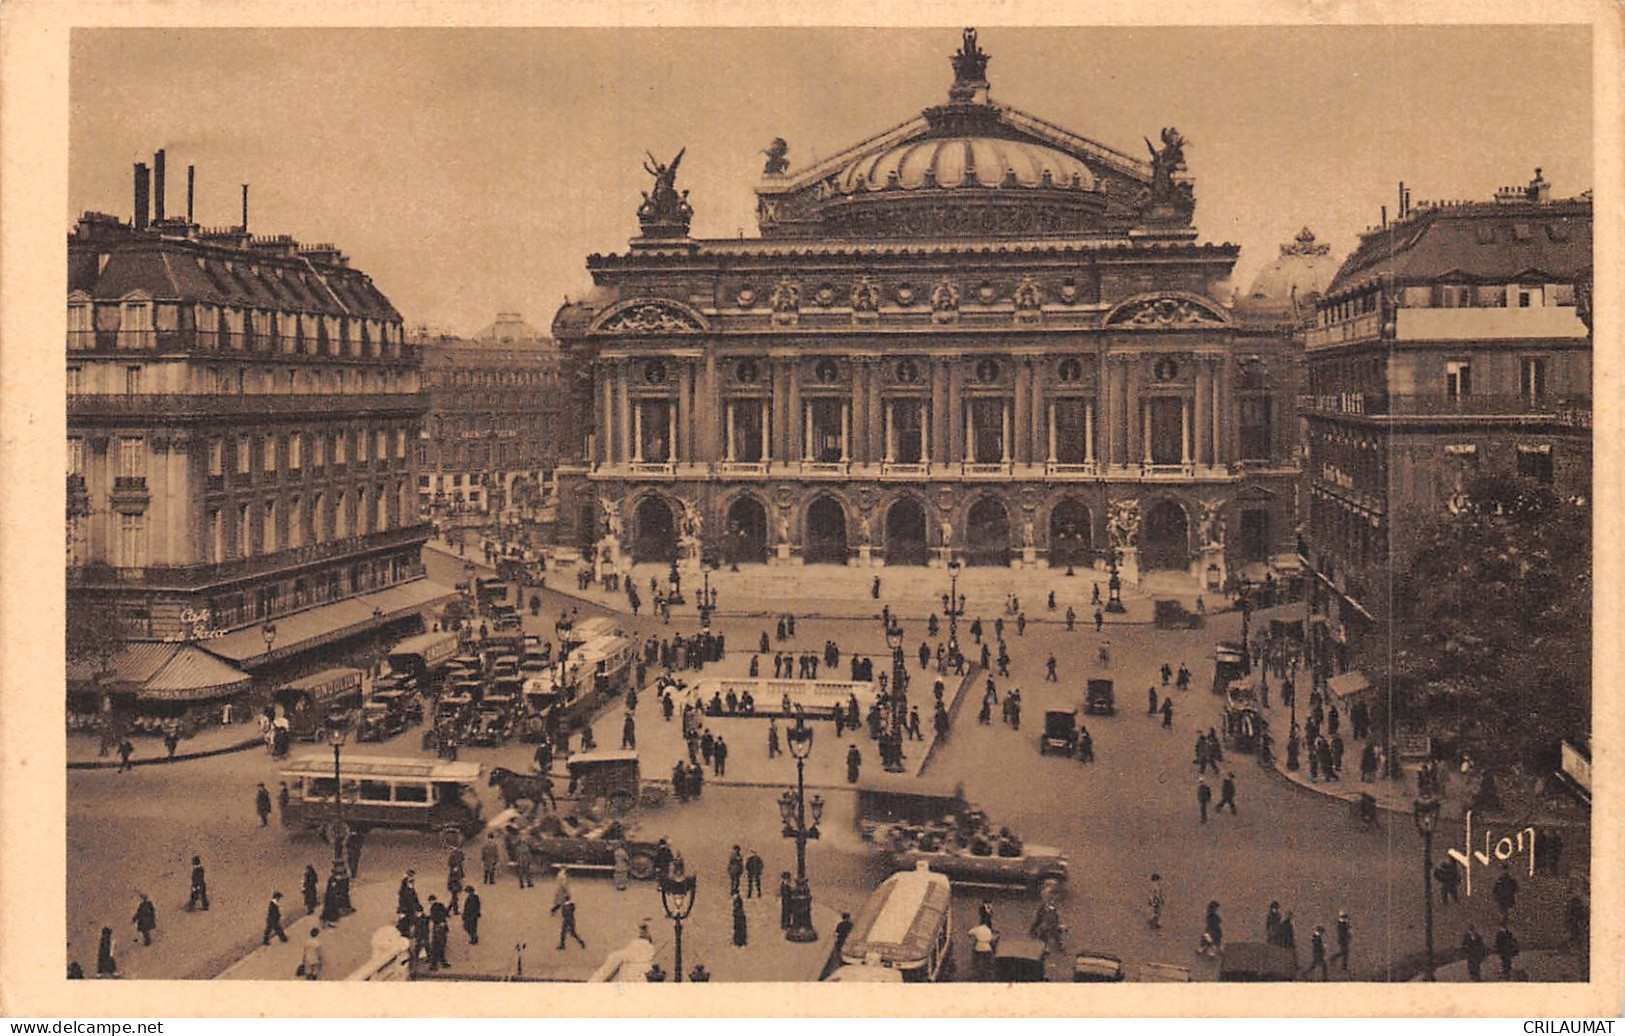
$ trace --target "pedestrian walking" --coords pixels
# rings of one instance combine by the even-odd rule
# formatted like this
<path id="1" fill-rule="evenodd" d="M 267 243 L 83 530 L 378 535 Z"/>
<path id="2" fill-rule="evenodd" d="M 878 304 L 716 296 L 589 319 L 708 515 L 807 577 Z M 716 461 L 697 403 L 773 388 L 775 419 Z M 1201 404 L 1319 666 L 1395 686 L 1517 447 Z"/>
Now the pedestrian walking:
<path id="1" fill-rule="evenodd" d="M 534 883 L 535 853 L 529 841 L 521 837 L 515 846 L 514 859 L 519 888 L 523 889 L 533 887 Z"/>
<path id="2" fill-rule="evenodd" d="M 122 737 L 119 742 L 117 748 L 120 759 L 120 764 L 116 772 L 123 772 L 133 769 L 131 761 L 134 751 L 134 746 L 127 737 Z"/>
<path id="3" fill-rule="evenodd" d="M 1160 671 L 1161 685 L 1167 688 L 1172 678 L 1172 668 L 1169 663 L 1165 662 L 1160 665 Z"/>
<path id="4" fill-rule="evenodd" d="M 776 718 L 770 718 L 767 740 L 768 759 L 776 758 L 781 752 L 780 734 Z"/>
<path id="5" fill-rule="evenodd" d="M 461 914 L 463 927 L 471 945 L 477 945 L 479 941 L 478 932 L 480 921 L 483 915 L 483 904 L 476 887 L 470 886 L 463 904 Z"/>
<path id="6" fill-rule="evenodd" d="M 1067 632 L 1075 632 L 1076 613 L 1073 607 L 1069 605 L 1066 610 L 1065 615 L 1065 627 Z"/>
<path id="7" fill-rule="evenodd" d="M 1338 946 L 1338 953 L 1331 959 L 1340 961 L 1341 970 L 1346 973 L 1350 970 L 1349 966 L 1352 940 L 1352 924 L 1347 910 L 1340 910 L 1335 928 L 1335 933 Z"/>
<path id="8" fill-rule="evenodd" d="M 301 961 L 296 973 L 307 981 L 319 981 L 323 968 L 323 953 L 320 941 L 321 927 L 312 927 L 309 931 L 309 937 L 304 945 Z"/>
<path id="9" fill-rule="evenodd" d="M 967 932 L 972 944 L 973 981 L 982 982 L 994 982 L 995 974 L 994 963 L 997 934 L 992 928 L 988 919 L 983 918 Z"/>
<path id="10" fill-rule="evenodd" d="M 585 943 L 577 931 L 576 922 L 576 905 L 567 889 L 560 889 L 562 898 L 556 901 L 549 913 L 559 914 L 561 918 L 559 938 L 557 950 L 562 952 L 566 947 L 566 939 L 573 938 L 581 948 L 585 950 Z"/>
<path id="11" fill-rule="evenodd" d="M 1434 877 L 1439 886 L 1440 905 L 1444 905 L 1453 901 L 1459 904 L 1461 900 L 1461 872 L 1458 864 L 1452 859 L 1446 858 L 1434 869 Z"/>
<path id="12" fill-rule="evenodd" d="M 148 895 L 143 891 L 138 893 L 138 905 L 132 918 L 132 922 L 140 936 L 144 946 L 150 946 L 152 942 L 152 932 L 157 928 L 157 922 L 155 906 Z"/>
<path id="13" fill-rule="evenodd" d="M 307 913 L 316 914 L 320 902 L 320 891 L 318 887 L 319 879 L 318 873 L 313 865 L 307 863 L 302 879 L 302 898 Z"/>
<path id="14" fill-rule="evenodd" d="M 862 758 L 858 747 L 856 743 L 849 746 L 846 761 L 846 776 L 849 784 L 856 784 L 859 779 Z"/>
<path id="15" fill-rule="evenodd" d="M 1205 782 L 1205 778 L 1199 777 L 1196 794 L 1199 807 L 1200 822 L 1204 824 L 1208 822 L 1208 813 L 1209 805 L 1212 799 L 1212 790 Z"/>
<path id="16" fill-rule="evenodd" d="M 1194 761 L 1198 768 L 1199 776 L 1205 774 L 1209 763 L 1206 738 L 1202 735 L 1198 734 L 1195 741 L 1194 752 Z"/>
<path id="17" fill-rule="evenodd" d="M 260 821 L 260 827 L 268 827 L 268 820 L 272 810 L 272 804 L 270 795 L 264 783 L 260 782 L 256 785 L 255 799 L 255 809 Z"/>
<path id="18" fill-rule="evenodd" d="M 778 894 L 780 909 L 780 917 L 781 929 L 787 930 L 791 927 L 792 919 L 793 887 L 791 881 L 791 871 L 782 871 Z"/>
<path id="19" fill-rule="evenodd" d="M 1051 654 L 1047 657 L 1045 678 L 1046 682 L 1058 682 L 1057 671 L 1057 661 L 1054 655 Z"/>
<path id="20" fill-rule="evenodd" d="M 1151 882 L 1148 903 L 1150 909 L 1149 926 L 1153 929 L 1160 929 L 1162 925 L 1162 915 L 1165 904 L 1164 892 L 1160 880 L 1160 874 L 1154 873 L 1151 876 Z"/>
<path id="21" fill-rule="evenodd" d="M 746 898 L 759 898 L 763 897 L 762 881 L 765 865 L 763 859 L 753 847 L 748 853 L 745 863 L 746 881 Z"/>
<path id="22" fill-rule="evenodd" d="M 1220 799 L 1215 811 L 1220 814 L 1228 804 L 1233 816 L 1237 813 L 1235 797 L 1236 791 L 1235 774 L 1232 772 L 1227 774 L 1221 784 Z"/>
<path id="23" fill-rule="evenodd" d="M 443 967 L 450 967 L 447 955 L 449 936 L 449 912 L 446 905 L 438 901 L 434 894 L 428 897 L 429 908 L 426 916 L 429 929 L 428 942 L 428 965 L 433 972 Z"/>
<path id="24" fill-rule="evenodd" d="M 744 874 L 744 860 L 741 848 L 737 843 L 732 848 L 726 867 L 729 884 L 729 896 L 739 896 L 741 889 L 741 880 Z"/>
<path id="25" fill-rule="evenodd" d="M 732 897 L 732 929 L 733 945 L 738 948 L 744 948 L 748 942 L 748 923 L 743 900 L 736 890 Z"/>
<path id="26" fill-rule="evenodd" d="M 186 908 L 189 912 L 197 908 L 207 912 L 210 907 L 205 869 L 199 856 L 195 855 L 191 858 L 190 891 L 190 897 Z"/>
<path id="27" fill-rule="evenodd" d="M 397 889 L 397 914 L 410 918 L 415 918 L 422 913 L 422 905 L 415 887 L 415 870 L 407 869 Z"/>
<path id="28" fill-rule="evenodd" d="M 1148 687 L 1148 715 L 1155 715 L 1159 709 L 1159 701 L 1155 687 Z"/>
<path id="29" fill-rule="evenodd" d="M 910 739 L 919 741 L 923 741 L 923 735 L 921 729 L 921 724 L 918 707 L 911 707 L 907 724 L 907 731 Z"/>
<path id="30" fill-rule="evenodd" d="M 1172 729 L 1172 725 L 1174 709 L 1171 697 L 1164 697 L 1161 708 L 1162 718 L 1162 727 L 1165 729 Z"/>
<path id="31" fill-rule="evenodd" d="M 288 938 L 283 929 L 281 905 L 282 895 L 281 891 L 274 891 L 268 903 L 262 937 L 262 945 L 269 945 L 272 935 L 277 936 L 284 943 L 288 942 Z"/>
<path id="32" fill-rule="evenodd" d="M 453 847 L 448 855 L 446 886 L 449 898 L 448 910 L 453 914 L 457 914 L 459 909 L 458 902 L 464 887 L 465 875 L 465 856 L 461 847 Z"/>
<path id="33" fill-rule="evenodd" d="M 1325 942 L 1325 930 L 1323 925 L 1316 925 L 1313 931 L 1311 939 L 1311 961 L 1302 974 L 1306 977 L 1318 968 L 1322 982 L 1329 981 Z"/>
<path id="34" fill-rule="evenodd" d="M 1264 940 L 1267 945 L 1279 946 L 1279 933 L 1282 920 L 1282 915 L 1278 901 L 1272 901 L 1269 906 L 1264 923 Z"/>
<path id="35" fill-rule="evenodd" d="M 636 746 L 635 720 L 632 712 L 628 710 L 624 716 L 621 744 L 622 750 L 635 750 Z"/>
<path id="36" fill-rule="evenodd" d="M 1095 627 L 1097 634 L 1103 630 L 1104 614 L 1098 607 L 1096 608 L 1093 615 Z"/>
<path id="37" fill-rule="evenodd" d="M 319 919 L 325 927 L 334 927 L 342 916 L 343 910 L 343 901 L 338 873 L 334 872 L 329 877 L 322 892 L 321 911 Z"/>
<path id="38" fill-rule="evenodd" d="M 1201 942 L 1201 950 L 1211 956 L 1217 956 L 1223 947 L 1223 938 L 1222 921 L 1219 911 L 1220 905 L 1218 901 L 1210 901 L 1207 907 L 1204 931 Z"/>
<path id="39" fill-rule="evenodd" d="M 496 832 L 488 832 L 486 841 L 482 844 L 481 849 L 482 879 L 484 884 L 490 885 L 495 883 L 500 862 L 500 851 L 496 841 Z"/>
<path id="40" fill-rule="evenodd" d="M 1484 938 L 1477 930 L 1475 925 L 1469 923 L 1461 943 L 1463 954 L 1468 967 L 1470 979 L 1475 982 L 1482 981 L 1482 964 L 1487 959 L 1488 951 Z"/>
<path id="41" fill-rule="evenodd" d="M 1503 862 L 1500 875 L 1492 887 L 1492 896 L 1500 911 L 1501 922 L 1503 927 L 1508 923 L 1511 911 L 1515 908 L 1519 884 L 1511 874 L 1509 866 Z"/>
<path id="42" fill-rule="evenodd" d="M 1518 941 L 1506 923 L 1503 921 L 1494 939 L 1494 949 L 1501 962 L 1500 976 L 1504 981 L 1512 977 L 1513 962 L 1521 951 Z"/>
<path id="43" fill-rule="evenodd" d="M 713 748 L 714 770 L 714 776 L 721 777 L 726 776 L 726 764 L 729 750 L 724 738 L 719 735 L 716 739 Z"/>

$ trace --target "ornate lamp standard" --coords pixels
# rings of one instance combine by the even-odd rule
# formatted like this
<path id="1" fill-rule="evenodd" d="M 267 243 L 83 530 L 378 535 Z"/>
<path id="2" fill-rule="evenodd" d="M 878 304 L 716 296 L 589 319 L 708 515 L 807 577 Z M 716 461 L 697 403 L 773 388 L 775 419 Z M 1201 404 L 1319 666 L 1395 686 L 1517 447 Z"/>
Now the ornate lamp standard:
<path id="1" fill-rule="evenodd" d="M 949 561 L 948 567 L 951 580 L 950 591 L 943 599 L 944 611 L 949 621 L 949 629 L 948 652 L 950 656 L 957 656 L 959 652 L 957 637 L 957 619 L 965 613 L 965 601 L 957 592 L 957 578 L 961 567 L 958 559 Z"/>
<path id="2" fill-rule="evenodd" d="M 682 945 L 682 926 L 692 910 L 695 900 L 696 876 L 669 872 L 660 880 L 659 889 L 663 910 L 674 926 L 675 952 L 674 982 L 681 982 L 683 978 Z"/>
<path id="3" fill-rule="evenodd" d="M 906 699 L 903 692 L 908 678 L 903 647 L 903 632 L 900 625 L 895 622 L 885 630 L 886 641 L 892 652 L 892 666 L 890 708 L 890 722 L 887 736 L 889 740 L 883 764 L 887 772 L 904 772 L 902 748 L 904 733 Z"/>
<path id="4" fill-rule="evenodd" d="M 346 741 L 347 729 L 342 727 L 335 727 L 328 730 L 328 741 L 333 750 L 334 768 L 334 798 L 335 818 L 329 835 L 333 845 L 333 869 L 335 873 L 341 873 L 345 866 L 344 850 L 348 832 L 343 815 L 342 789 L 340 760 L 342 747 Z"/>
<path id="5" fill-rule="evenodd" d="M 266 647 L 266 655 L 269 656 L 278 631 L 275 623 L 268 621 L 262 625 L 261 631 Z"/>
<path id="6" fill-rule="evenodd" d="M 710 587 L 709 582 L 710 567 L 706 565 L 703 569 L 704 585 L 697 595 L 697 607 L 702 629 L 709 630 L 711 626 L 711 620 L 717 606 L 717 590 Z"/>
<path id="7" fill-rule="evenodd" d="M 675 605 L 684 603 L 684 598 L 681 592 L 681 576 L 678 566 L 678 557 L 674 551 L 668 576 L 668 590 L 666 599 L 668 604 Z"/>
<path id="8" fill-rule="evenodd" d="M 1109 593 L 1108 601 L 1104 610 L 1111 613 L 1125 613 L 1126 609 L 1121 600 L 1121 594 L 1122 582 L 1119 569 L 1118 549 L 1114 547 L 1109 552 L 1109 568 L 1110 574 L 1108 583 Z"/>
<path id="9" fill-rule="evenodd" d="M 805 796 L 804 765 L 813 744 L 813 729 L 807 727 L 803 718 L 798 717 L 796 725 L 786 732 L 786 740 L 797 767 L 797 787 L 793 794 L 788 790 L 780 797 L 779 805 L 784 826 L 783 837 L 795 839 L 797 850 L 796 882 L 791 894 L 791 924 L 786 931 L 786 940 L 794 942 L 816 942 L 818 937 L 811 920 L 812 896 L 806 874 L 806 842 L 819 837 L 818 825 L 823 809 L 822 797 L 815 795 L 809 803 Z M 811 826 L 806 820 L 809 808 L 812 814 Z"/>
<path id="10" fill-rule="evenodd" d="M 1436 798 L 1417 798 L 1413 804 L 1413 816 L 1416 828 L 1423 840 L 1423 865 L 1425 921 L 1425 973 L 1428 981 L 1436 981 L 1435 967 L 1432 886 L 1432 846 L 1433 834 L 1442 806 Z"/>

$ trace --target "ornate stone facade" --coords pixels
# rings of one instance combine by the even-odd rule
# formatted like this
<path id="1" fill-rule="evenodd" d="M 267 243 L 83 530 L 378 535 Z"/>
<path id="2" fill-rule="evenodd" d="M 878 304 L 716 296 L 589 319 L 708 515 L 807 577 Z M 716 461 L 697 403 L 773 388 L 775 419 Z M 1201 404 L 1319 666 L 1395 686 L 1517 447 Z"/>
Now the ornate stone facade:
<path id="1" fill-rule="evenodd" d="M 575 372 L 582 464 L 560 470 L 560 541 L 601 556 L 607 506 L 624 532 L 615 545 L 640 560 L 666 560 L 693 541 L 717 562 L 1054 564 L 1101 564 L 1114 541 L 1131 578 L 1150 568 L 1221 580 L 1243 564 L 1267 565 L 1293 548 L 1295 346 L 1289 336 L 1239 323 L 1218 299 L 1238 253 L 1236 246 L 1198 243 L 1189 224 L 1193 195 L 1173 156 L 1154 166 L 988 100 L 984 55 L 968 36 L 949 103 L 805 171 L 775 169 L 759 188 L 762 240 L 633 240 L 626 255 L 589 257 L 596 293 L 560 311 L 553 330 Z M 668 312 L 661 322 L 615 322 L 632 301 Z M 1186 143 L 1167 130 L 1164 149 Z"/>

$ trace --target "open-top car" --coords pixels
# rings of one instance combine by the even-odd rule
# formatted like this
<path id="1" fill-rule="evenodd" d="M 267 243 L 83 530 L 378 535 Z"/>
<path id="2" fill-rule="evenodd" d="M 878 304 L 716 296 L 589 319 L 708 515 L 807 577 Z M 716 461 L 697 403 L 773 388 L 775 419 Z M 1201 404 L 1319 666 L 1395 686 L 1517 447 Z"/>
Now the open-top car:
<path id="1" fill-rule="evenodd" d="M 628 855 L 630 877 L 646 881 L 655 875 L 654 858 L 658 843 L 634 838 L 634 829 L 619 819 L 582 821 L 572 816 L 546 815 L 535 825 L 519 835 L 530 847 L 544 868 L 566 867 L 594 871 L 613 871 L 616 845 L 624 845 Z"/>

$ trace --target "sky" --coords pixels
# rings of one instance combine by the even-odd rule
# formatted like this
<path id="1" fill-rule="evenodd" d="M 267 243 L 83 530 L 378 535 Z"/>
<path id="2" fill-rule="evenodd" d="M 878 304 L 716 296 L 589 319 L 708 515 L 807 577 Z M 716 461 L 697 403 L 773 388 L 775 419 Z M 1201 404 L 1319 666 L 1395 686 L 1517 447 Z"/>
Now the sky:
<path id="1" fill-rule="evenodd" d="M 545 331 L 562 300 L 587 290 L 586 255 L 623 251 L 636 232 L 645 150 L 665 161 L 686 146 L 677 186 L 690 189 L 694 237 L 753 236 L 763 150 L 775 136 L 789 141 L 792 172 L 945 101 L 961 27 L 895 29 L 75 29 L 70 46 L 69 224 L 87 209 L 131 216 L 131 164 L 167 149 L 169 213 L 185 214 L 185 166 L 197 165 L 196 220 L 207 227 L 237 223 L 242 183 L 250 183 L 250 231 L 335 244 L 391 298 L 409 325 L 471 335 L 501 311 L 517 311 Z M 1139 157 L 1164 125 L 1183 134 L 1201 239 L 1242 245 L 1234 283 L 1241 289 L 1305 224 L 1345 256 L 1406 181 L 1414 199 L 1488 199 L 1499 186 L 1526 183 L 1538 165 L 1561 197 L 1593 187 L 1591 44 L 1587 27 L 1503 26 L 980 28 L 993 99 Z"/>

